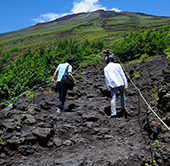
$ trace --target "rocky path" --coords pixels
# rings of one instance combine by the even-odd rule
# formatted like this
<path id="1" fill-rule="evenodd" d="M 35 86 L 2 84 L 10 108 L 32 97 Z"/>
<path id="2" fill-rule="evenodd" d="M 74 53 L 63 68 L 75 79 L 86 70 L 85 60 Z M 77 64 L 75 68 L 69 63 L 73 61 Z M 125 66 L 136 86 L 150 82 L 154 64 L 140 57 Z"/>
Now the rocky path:
<path id="1" fill-rule="evenodd" d="M 129 81 L 129 87 L 126 91 L 126 102 L 129 114 L 127 118 L 123 117 L 120 111 L 120 100 L 118 95 L 117 102 L 117 107 L 118 117 L 113 119 L 109 119 L 110 105 L 110 94 L 107 89 L 104 78 L 103 71 L 104 64 L 97 64 L 81 68 L 75 75 L 78 82 L 72 91 L 68 91 L 67 99 L 65 104 L 66 112 L 58 113 L 56 111 L 58 103 L 58 92 L 51 92 L 50 87 L 46 88 L 40 88 L 36 91 L 37 95 L 32 99 L 23 98 L 14 102 L 13 107 L 10 111 L 4 111 L 0 113 L 0 141 L 4 143 L 1 148 L 0 159 L 0 165 L 39 166 L 52 165 L 67 166 L 103 166 L 107 165 L 128 166 L 142 166 L 152 158 L 155 150 L 153 144 L 155 138 L 152 133 L 148 133 L 146 129 L 148 125 L 147 121 L 148 109 L 142 100 L 138 96 L 137 92 Z M 153 85 L 154 79 L 154 86 L 160 85 L 162 81 L 160 71 L 167 59 L 157 57 L 154 62 L 147 62 L 147 68 L 145 63 L 136 65 L 132 65 L 126 68 L 132 78 L 136 68 L 141 71 L 142 79 L 135 82 L 139 87 L 150 102 L 149 92 Z M 164 141 L 161 145 L 167 149 L 160 152 L 164 153 L 164 159 L 158 153 L 159 164 L 169 160 L 168 155 L 170 150 L 168 141 Z M 164 138 L 170 138 L 169 133 L 164 129 L 165 135 L 160 135 Z M 156 62 L 163 63 L 158 67 Z M 157 72 L 157 77 L 155 77 L 154 72 Z M 151 70 L 156 66 L 156 70 Z"/>

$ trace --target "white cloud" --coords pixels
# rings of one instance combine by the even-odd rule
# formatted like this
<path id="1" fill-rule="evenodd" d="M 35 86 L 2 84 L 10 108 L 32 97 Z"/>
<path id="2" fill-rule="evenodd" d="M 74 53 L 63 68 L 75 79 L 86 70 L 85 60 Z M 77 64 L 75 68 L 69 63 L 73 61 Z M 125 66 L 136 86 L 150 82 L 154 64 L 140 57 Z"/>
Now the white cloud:
<path id="1" fill-rule="evenodd" d="M 40 17 L 31 19 L 36 23 L 41 23 L 54 20 L 58 18 L 62 17 L 68 14 L 68 13 L 61 14 L 51 13 L 47 13 L 45 14 L 41 14 Z"/>
<path id="2" fill-rule="evenodd" d="M 71 13 L 64 13 L 60 14 L 52 13 L 41 14 L 40 17 L 36 18 L 33 18 L 34 23 L 41 23 L 54 20 L 58 18 L 62 17 L 69 14 L 74 14 L 84 12 L 90 12 L 101 9 L 106 10 L 106 7 L 103 7 L 99 2 L 99 0 L 75 0 L 73 3 L 73 8 L 71 9 Z M 110 10 L 110 11 L 121 12 L 121 10 L 116 9 L 118 8 L 113 8 L 111 9 Z"/>
<path id="3" fill-rule="evenodd" d="M 116 8 L 112 8 L 112 9 L 109 10 L 111 11 L 120 12 L 122 11 Z"/>
<path id="4" fill-rule="evenodd" d="M 99 4 L 98 0 L 82 0 L 80 1 L 73 2 L 73 7 L 71 11 L 73 13 L 88 12 L 94 11 L 100 9 L 106 10 L 106 9 L 104 6 L 103 8 L 101 4 Z"/>

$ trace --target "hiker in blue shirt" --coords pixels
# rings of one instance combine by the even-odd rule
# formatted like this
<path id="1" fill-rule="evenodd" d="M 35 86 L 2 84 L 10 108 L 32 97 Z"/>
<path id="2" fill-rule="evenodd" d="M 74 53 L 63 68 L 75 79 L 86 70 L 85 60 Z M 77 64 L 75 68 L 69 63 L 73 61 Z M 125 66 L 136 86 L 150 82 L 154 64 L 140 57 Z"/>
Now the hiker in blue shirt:
<path id="1" fill-rule="evenodd" d="M 114 57 L 114 55 L 111 51 L 109 57 L 115 58 Z"/>
<path id="2" fill-rule="evenodd" d="M 55 81 L 54 79 L 57 74 L 58 74 L 56 84 L 56 88 L 59 92 L 59 103 L 57 112 L 64 112 L 65 110 L 64 105 L 66 97 L 67 92 L 67 88 L 60 82 L 62 78 L 65 73 L 65 71 L 68 65 L 68 69 L 66 74 L 70 75 L 73 79 L 74 80 L 74 84 L 75 84 L 75 80 L 72 74 L 72 68 L 71 63 L 72 65 L 73 59 L 70 57 L 69 56 L 66 60 L 66 62 L 58 65 L 53 75 L 53 77 L 51 82 L 53 85 Z"/>

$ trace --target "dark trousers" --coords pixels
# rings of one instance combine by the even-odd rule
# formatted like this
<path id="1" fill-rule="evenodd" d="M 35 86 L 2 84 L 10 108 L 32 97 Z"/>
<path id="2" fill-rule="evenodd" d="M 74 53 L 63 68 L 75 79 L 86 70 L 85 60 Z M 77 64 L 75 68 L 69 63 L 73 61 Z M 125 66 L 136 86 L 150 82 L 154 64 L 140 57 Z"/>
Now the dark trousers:
<path id="1" fill-rule="evenodd" d="M 60 101 L 58 106 L 60 109 L 64 109 L 64 105 L 66 97 L 67 92 L 67 88 L 64 86 L 59 82 L 57 82 L 56 85 L 56 87 L 59 92 L 59 99 Z"/>

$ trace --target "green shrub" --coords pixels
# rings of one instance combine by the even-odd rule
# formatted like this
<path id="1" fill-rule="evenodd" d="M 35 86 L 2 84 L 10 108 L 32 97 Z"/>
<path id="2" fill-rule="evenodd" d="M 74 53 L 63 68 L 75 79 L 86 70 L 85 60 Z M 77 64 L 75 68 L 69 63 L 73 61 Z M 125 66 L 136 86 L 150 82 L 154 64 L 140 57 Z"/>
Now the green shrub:
<path id="1" fill-rule="evenodd" d="M 146 54 L 142 54 L 139 59 L 142 61 L 144 61 L 150 56 L 148 55 L 145 53 Z"/>
<path id="2" fill-rule="evenodd" d="M 167 47 L 169 47 L 170 43 L 170 39 L 168 35 L 169 33 L 170 24 L 168 24 L 168 25 L 159 30 L 156 31 L 156 29 L 151 28 L 146 31 L 142 30 L 132 31 L 131 32 L 126 34 L 121 42 L 117 43 L 113 48 L 113 50 L 114 54 L 118 56 L 121 60 L 122 61 L 132 60 L 137 59 L 139 58 L 141 54 L 145 54 L 151 56 L 157 54 L 155 53 L 162 54 Z"/>
<path id="3" fill-rule="evenodd" d="M 132 78 L 136 79 L 140 78 L 141 74 L 140 76 L 140 71 L 136 71 L 135 73 L 134 71 L 134 77 Z"/>
<path id="4" fill-rule="evenodd" d="M 95 43 L 93 41 L 92 43 L 87 40 L 85 43 L 81 44 L 75 40 L 69 39 L 71 40 L 65 39 L 59 42 L 58 46 L 53 48 L 49 48 L 42 45 L 39 50 L 33 51 L 29 48 L 26 52 L 17 58 L 14 63 L 9 65 L 7 61 L 11 57 L 12 52 L 19 51 L 17 48 L 10 51 L 10 52 L 3 56 L 2 60 L 0 63 L 0 102 L 5 99 L 9 99 L 19 95 L 23 92 L 29 90 L 35 86 L 39 86 L 44 85 L 49 83 L 49 78 L 54 72 L 59 63 L 65 62 L 67 57 L 70 56 L 74 59 L 75 64 L 73 64 L 73 68 L 77 68 L 78 64 L 77 62 L 81 61 L 85 65 L 92 64 L 100 61 L 100 55 L 97 54 L 99 49 L 102 49 L 104 46 L 103 42 L 99 41 Z M 0 52 L 1 57 L 3 52 Z M 32 98 L 32 95 L 28 96 Z"/>
<path id="5" fill-rule="evenodd" d="M 76 76 L 77 78 L 81 78 L 82 77 L 81 73 L 77 73 Z"/>
<path id="6" fill-rule="evenodd" d="M 0 150 L 4 144 L 3 142 L 0 142 Z"/>
<path id="7" fill-rule="evenodd" d="M 14 52 L 18 52 L 22 51 L 22 50 L 18 48 L 13 48 L 15 49 L 11 49 L 10 53 Z"/>
<path id="8" fill-rule="evenodd" d="M 151 91 L 151 94 L 152 100 L 157 100 L 158 101 L 159 100 L 158 93 L 158 89 L 157 88 L 153 88 Z"/>
<path id="9" fill-rule="evenodd" d="M 168 48 L 164 51 L 167 55 L 168 62 L 168 66 L 170 69 L 170 47 Z"/>

